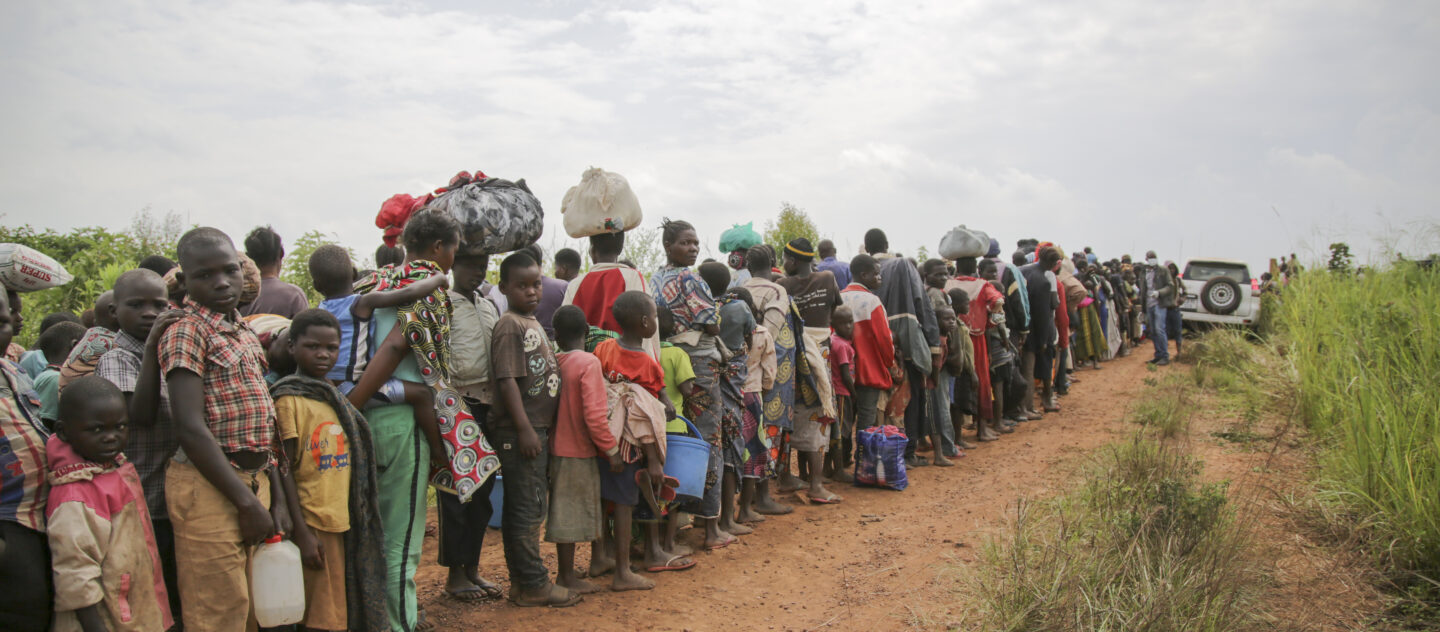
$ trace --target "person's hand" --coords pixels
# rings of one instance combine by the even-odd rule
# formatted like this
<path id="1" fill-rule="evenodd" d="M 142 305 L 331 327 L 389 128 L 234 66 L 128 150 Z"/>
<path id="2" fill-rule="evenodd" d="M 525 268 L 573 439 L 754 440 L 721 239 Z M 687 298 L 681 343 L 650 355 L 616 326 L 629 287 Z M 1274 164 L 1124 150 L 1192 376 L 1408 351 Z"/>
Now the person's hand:
<path id="1" fill-rule="evenodd" d="M 615 453 L 608 456 L 609 467 L 611 473 L 619 474 L 625 470 L 625 464 L 619 454 L 618 449 Z"/>
<path id="2" fill-rule="evenodd" d="M 436 441 L 430 444 L 430 462 L 433 467 L 440 468 L 449 468 L 449 461 L 447 457 L 447 452 L 443 442 Z"/>
<path id="3" fill-rule="evenodd" d="M 158 350 L 159 343 L 165 330 L 172 324 L 180 319 L 184 313 L 182 310 L 167 310 L 158 315 L 153 323 L 150 331 L 145 342 L 146 350 L 152 352 Z"/>
<path id="4" fill-rule="evenodd" d="M 542 447 L 537 434 L 532 428 L 525 428 L 518 434 L 518 439 L 521 455 L 529 460 L 535 458 L 540 454 Z"/>
<path id="5" fill-rule="evenodd" d="M 1151 290 L 1150 292 L 1149 290 L 1149 297 L 1152 298 L 1158 298 L 1159 294 L 1159 292 L 1155 290 Z"/>
<path id="6" fill-rule="evenodd" d="M 294 525 L 293 518 L 290 514 L 288 504 L 284 502 L 274 502 L 272 499 L 272 506 L 270 511 L 274 527 L 273 528 L 272 534 L 291 534 Z"/>
<path id="7" fill-rule="evenodd" d="M 302 562 L 305 566 L 314 570 L 323 570 L 325 563 L 325 555 L 322 542 L 307 528 L 298 530 L 293 539 L 301 554 Z"/>
<path id="8" fill-rule="evenodd" d="M 663 465 L 653 458 L 647 464 L 647 470 L 653 486 L 655 494 L 658 498 L 664 485 L 664 472 Z"/>
<path id="9" fill-rule="evenodd" d="M 273 534 L 276 529 L 272 515 L 256 498 L 238 509 L 238 520 L 242 541 L 247 544 L 257 544 L 262 542 Z"/>

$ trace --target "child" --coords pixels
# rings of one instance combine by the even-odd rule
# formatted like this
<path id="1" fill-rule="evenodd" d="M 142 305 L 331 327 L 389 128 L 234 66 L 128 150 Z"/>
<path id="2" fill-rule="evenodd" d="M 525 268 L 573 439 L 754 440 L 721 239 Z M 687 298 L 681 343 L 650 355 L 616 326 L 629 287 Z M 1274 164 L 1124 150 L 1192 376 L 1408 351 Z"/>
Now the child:
<path id="1" fill-rule="evenodd" d="M 45 443 L 49 433 L 40 422 L 38 415 L 39 399 L 34 395 L 29 376 L 13 359 L 0 360 L 0 450 L 5 455 L 0 470 L 0 534 L 0 605 L 0 629 L 22 632 L 42 632 L 50 628 L 52 608 L 40 605 L 52 603 L 52 574 L 45 520 L 47 497 Z M 19 295 L 8 290 L 0 298 L 0 349 L 8 348 L 21 320 L 18 303 L 11 300 Z"/>
<path id="2" fill-rule="evenodd" d="M 855 327 L 851 339 L 856 351 L 853 369 L 855 388 L 852 395 L 855 412 L 855 427 L 857 433 L 876 424 L 880 394 L 893 386 L 896 363 L 895 345 L 889 328 L 886 310 L 874 292 L 880 285 L 879 265 L 871 255 L 860 254 L 853 258 L 850 265 L 853 281 L 841 293 L 845 305 L 850 308 Z"/>
<path id="3" fill-rule="evenodd" d="M 591 570 L 608 559 L 612 565 L 615 557 L 600 544 L 594 544 L 601 536 L 601 470 L 617 475 L 625 470 L 618 444 L 609 427 L 606 388 L 600 361 L 592 354 L 583 349 L 589 326 L 581 309 L 573 305 L 559 307 L 552 320 L 560 351 L 557 357 L 560 372 L 561 388 L 555 427 L 551 439 L 550 480 L 550 505 L 546 528 L 546 541 L 556 543 L 559 570 L 556 583 L 580 594 L 596 593 L 598 587 L 576 576 L 574 559 L 576 543 L 591 542 Z M 617 591 L 626 586 L 641 587 L 645 580 L 634 575 L 627 563 L 616 572 L 615 585 Z"/>
<path id="4" fill-rule="evenodd" d="M 306 608 L 303 624 L 309 630 L 364 630 L 372 627 L 349 616 L 350 607 L 367 620 L 385 627 L 389 621 L 382 606 L 366 611 L 365 606 L 383 604 L 384 588 L 376 569 L 383 569 L 383 538 L 371 485 L 375 463 L 370 433 L 360 414 L 325 377 L 340 354 L 340 324 L 324 309 L 306 309 L 296 314 L 288 330 L 287 343 L 298 370 L 271 387 L 275 400 L 278 430 L 295 486 L 286 495 L 294 521 L 293 539 L 301 552 L 304 569 Z M 356 585 L 370 594 L 347 594 L 346 570 L 363 579 Z M 352 495 L 367 502 L 351 503 Z"/>
<path id="5" fill-rule="evenodd" d="M 115 385 L 123 395 L 129 419 L 129 440 L 125 449 L 126 458 L 137 472 L 148 509 L 169 598 L 172 617 L 178 619 L 181 615 L 175 565 L 174 536 L 165 498 L 165 464 L 173 456 L 178 444 L 172 420 L 166 387 L 158 362 L 158 346 L 165 329 L 180 317 L 182 312 L 170 309 L 167 292 L 162 278 L 151 270 L 139 268 L 121 274 L 114 284 L 113 314 L 118 328 L 113 348 L 102 356 L 96 364 L 95 375 Z"/>
<path id="6" fill-rule="evenodd" d="M 47 523 L 56 591 L 54 607 L 56 614 L 54 629 L 58 632 L 77 630 L 126 630 L 160 632 L 173 625 L 148 512 L 137 472 L 122 456 L 127 439 L 127 411 L 121 391 L 102 378 L 87 375 L 69 384 L 59 405 L 61 422 L 46 444 L 51 488 L 47 504 Z"/>
<path id="7" fill-rule="evenodd" d="M 950 415 L 950 386 L 952 375 L 949 369 L 952 365 L 963 367 L 962 359 L 958 358 L 961 346 L 969 346 L 968 333 L 964 324 L 958 322 L 955 311 L 945 304 L 935 309 L 941 341 L 941 350 L 931 374 L 927 378 L 933 385 L 926 391 L 934 425 L 930 428 L 934 455 L 932 463 L 937 466 L 950 466 L 954 464 L 947 457 L 965 456 L 956 442 L 957 438 Z M 965 358 L 971 357 L 966 353 Z"/>
<path id="8" fill-rule="evenodd" d="M 608 469 L 602 473 L 602 497 L 614 505 L 615 531 L 613 537 L 616 574 L 613 590 L 650 589 L 655 583 L 626 572 L 630 561 L 630 531 L 634 509 L 642 496 L 656 517 L 661 514 L 657 499 L 663 493 L 666 420 L 676 415 L 664 392 L 663 370 L 644 349 L 644 341 L 655 335 L 657 329 L 655 300 L 643 292 L 624 292 L 614 303 L 612 310 L 621 328 L 621 337 L 600 342 L 594 353 L 608 382 L 609 401 L 614 402 L 610 412 L 610 430 L 619 443 L 619 458 L 627 465 L 618 473 Z M 657 523 L 647 524 L 644 566 L 651 572 L 682 570 L 695 566 L 694 560 L 662 550 Z"/>
<path id="9" fill-rule="evenodd" d="M 341 337 L 339 354 L 326 377 L 347 394 L 363 374 L 371 347 L 370 333 L 374 310 L 413 303 L 430 295 L 440 288 L 449 288 L 449 280 L 446 275 L 438 274 L 398 289 L 357 294 L 353 291 L 354 267 L 345 248 L 329 243 L 320 247 L 309 257 L 308 266 L 315 289 L 325 297 L 319 307 L 333 315 L 340 324 Z M 390 378 L 381 389 L 376 404 L 404 402 L 413 406 L 416 416 L 429 416 L 426 420 L 416 422 L 434 424 L 433 392 L 426 384 Z"/>
<path id="10" fill-rule="evenodd" d="M 769 330 L 754 319 L 758 314 L 748 290 L 737 287 L 731 291 L 737 302 L 751 309 L 749 345 L 746 355 L 747 373 L 743 389 L 744 413 L 742 435 L 746 443 L 747 460 L 743 465 L 739 521 L 749 523 L 765 521 L 764 515 L 782 515 L 794 510 L 789 506 L 775 502 L 761 486 L 767 485 L 771 456 L 771 444 L 779 438 L 780 429 L 776 426 L 762 424 L 764 418 L 763 403 L 768 391 L 774 388 L 778 364 L 775 343 Z"/>
<path id="11" fill-rule="evenodd" d="M 479 291 L 488 270 L 489 256 L 482 254 L 456 255 L 452 269 L 454 284 L 448 293 L 453 309 L 451 336 L 452 357 L 451 370 L 455 388 L 461 395 L 474 418 L 483 426 L 494 401 L 490 369 L 490 346 L 494 328 L 500 317 L 497 307 Z M 489 498 L 497 479 L 489 476 L 467 503 L 461 503 L 457 495 L 441 489 L 436 490 L 439 517 L 437 557 L 439 564 L 448 568 L 446 595 L 464 601 L 501 597 L 504 593 L 498 585 L 481 576 L 479 566 L 486 530 L 494 511 Z"/>
<path id="12" fill-rule="evenodd" d="M 665 393 L 675 411 L 685 411 L 702 392 L 695 383 L 696 375 L 690 355 L 667 340 L 676 334 L 673 314 L 668 307 L 657 305 L 657 320 L 660 340 L 660 362 L 665 378 Z M 663 550 L 682 555 L 693 553 L 689 547 L 674 541 L 680 525 L 682 511 L 671 511 L 667 517 L 666 526 L 661 544 Z M 667 422 L 667 433 L 688 433 L 688 429 L 683 420 L 678 417 Z M 725 506 L 722 498 L 722 515 Z"/>
<path id="13" fill-rule="evenodd" d="M 850 466 L 855 422 L 855 412 L 852 398 L 856 388 L 853 374 L 855 350 L 852 341 L 854 333 L 854 318 L 850 308 L 842 304 L 831 315 L 831 324 L 834 332 L 831 336 L 830 359 L 833 390 L 836 394 L 837 432 L 832 434 L 831 448 L 827 453 L 827 474 L 839 482 L 853 482 L 853 476 L 847 471 Z"/>
<path id="14" fill-rule="evenodd" d="M 545 606 L 562 607 L 576 604 L 583 598 L 566 587 L 552 584 L 539 552 L 539 526 L 545 517 L 548 492 L 548 435 L 555 418 L 560 387 L 558 366 L 543 328 L 534 316 L 543 288 L 539 265 L 530 255 L 522 251 L 509 255 L 500 265 L 500 291 L 507 297 L 507 310 L 495 326 L 492 341 L 491 368 L 501 406 L 493 409 L 486 433 L 498 455 L 504 472 L 507 502 L 502 507 L 502 536 L 512 589 L 510 599 L 521 607 Z"/>
<path id="15" fill-rule="evenodd" d="M 44 368 L 34 379 L 34 388 L 41 400 L 40 416 L 42 421 L 52 428 L 58 416 L 60 367 L 75 346 L 85 333 L 85 328 L 77 322 L 64 321 L 54 325 L 41 334 L 37 342 L 39 349 L 43 354 L 46 364 Z"/>
<path id="16" fill-rule="evenodd" d="M 276 464 L 279 449 L 275 439 L 274 407 L 265 380 L 264 353 L 254 332 L 240 318 L 236 309 L 243 280 L 239 258 L 229 237 L 215 228 L 200 227 L 183 234 L 177 246 L 182 271 L 177 278 L 187 291 L 183 315 L 165 331 L 158 347 L 159 364 L 166 383 L 180 448 L 166 470 L 167 501 L 175 533 L 178 584 L 186 627 L 195 630 L 244 630 L 252 615 L 248 566 L 253 546 L 276 532 L 277 517 L 270 508 L 285 505 Z"/>
<path id="17" fill-rule="evenodd" d="M 93 310 L 95 324 L 88 329 L 60 367 L 59 389 L 63 391 L 70 381 L 92 374 L 100 357 L 112 348 L 118 327 L 115 321 L 113 290 L 106 290 L 95 299 Z"/>
<path id="18" fill-rule="evenodd" d="M 719 297 L 715 303 L 720 329 L 717 339 L 721 360 L 717 374 L 722 407 L 721 424 L 721 448 L 724 468 L 721 495 L 721 513 L 718 526 L 721 531 L 736 536 L 753 533 L 753 529 L 736 520 L 735 497 L 744 460 L 746 438 L 743 430 L 745 413 L 744 388 L 747 376 L 747 351 L 756 322 L 747 289 L 734 288 L 745 293 L 746 298 L 742 301 L 737 294 L 725 291 L 730 279 L 729 270 L 720 262 L 707 262 L 699 266 L 698 271 L 713 295 Z"/>

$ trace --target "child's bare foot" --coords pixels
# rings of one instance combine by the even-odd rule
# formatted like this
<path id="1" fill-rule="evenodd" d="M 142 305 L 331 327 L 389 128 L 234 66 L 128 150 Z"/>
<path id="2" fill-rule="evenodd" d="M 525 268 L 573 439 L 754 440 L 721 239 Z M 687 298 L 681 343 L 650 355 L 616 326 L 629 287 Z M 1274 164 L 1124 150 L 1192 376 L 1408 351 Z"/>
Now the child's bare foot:
<path id="1" fill-rule="evenodd" d="M 599 592 L 602 588 L 577 576 L 575 577 L 557 580 L 557 584 L 565 587 L 577 594 L 590 594 Z"/>
<path id="2" fill-rule="evenodd" d="M 781 475 L 778 485 L 778 490 L 783 493 L 796 491 L 806 487 L 806 483 L 801 479 L 787 472 Z"/>
<path id="3" fill-rule="evenodd" d="M 735 518 L 736 522 L 743 523 L 758 523 L 767 520 L 764 516 L 755 512 L 752 507 L 746 506 L 738 510 Z"/>
<path id="4" fill-rule="evenodd" d="M 734 520 L 722 521 L 719 527 L 721 531 L 734 535 L 748 535 L 753 533 L 753 529 Z"/>
<path id="5" fill-rule="evenodd" d="M 726 547 L 733 543 L 738 542 L 738 538 L 722 530 L 713 536 L 707 536 L 704 547 L 708 550 L 714 550 Z"/>
<path id="6" fill-rule="evenodd" d="M 782 504 L 767 496 L 762 496 L 755 501 L 755 511 L 760 514 L 771 515 L 784 515 L 792 512 L 794 508 L 789 505 Z"/>
<path id="7" fill-rule="evenodd" d="M 629 573 L 617 574 L 612 583 L 611 590 L 618 592 L 638 590 L 652 590 L 656 583 L 652 580 L 633 573 Z"/>
<path id="8" fill-rule="evenodd" d="M 953 466 L 955 464 L 942 454 L 937 451 L 932 457 L 931 464 L 936 466 L 945 467 Z"/>

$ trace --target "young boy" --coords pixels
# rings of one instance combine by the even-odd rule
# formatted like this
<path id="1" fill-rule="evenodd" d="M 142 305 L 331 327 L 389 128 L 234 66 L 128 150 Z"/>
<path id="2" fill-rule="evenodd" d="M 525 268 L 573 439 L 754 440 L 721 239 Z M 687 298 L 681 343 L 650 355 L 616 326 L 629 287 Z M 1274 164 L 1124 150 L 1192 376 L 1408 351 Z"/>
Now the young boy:
<path id="1" fill-rule="evenodd" d="M 504 472 L 507 502 L 502 507 L 502 535 L 511 585 L 510 600 L 522 607 L 545 606 L 562 607 L 576 604 L 583 598 L 566 587 L 552 584 L 539 552 L 539 528 L 546 515 L 548 488 L 548 434 L 555 420 L 560 386 L 558 365 L 543 328 L 535 317 L 543 287 L 539 265 L 530 255 L 522 251 L 509 255 L 500 265 L 500 290 L 507 298 L 507 310 L 494 327 L 491 350 L 491 369 L 500 405 L 492 410 L 486 433 L 500 460 Z"/>
<path id="2" fill-rule="evenodd" d="M 500 317 L 498 309 L 480 290 L 488 269 L 489 256 L 481 254 L 456 255 L 452 269 L 454 283 L 448 293 L 452 304 L 451 339 L 452 352 L 451 374 L 456 389 L 461 395 L 474 418 L 483 426 L 494 401 L 491 379 L 491 342 L 494 328 Z M 439 510 L 437 555 L 439 564 L 448 568 L 446 594 L 463 601 L 502 597 L 504 593 L 498 585 L 481 576 L 479 566 L 487 526 L 495 510 L 489 499 L 496 479 L 493 475 L 485 481 L 467 503 L 461 503 L 457 495 L 444 490 L 435 490 Z"/>
<path id="3" fill-rule="evenodd" d="M 298 369 L 272 386 L 280 438 L 295 487 L 285 490 L 290 512 L 294 517 L 293 540 L 302 552 L 306 603 L 303 625 L 307 630 L 332 630 L 371 629 L 364 622 L 349 618 L 348 604 L 366 605 L 384 602 L 384 586 L 376 586 L 368 599 L 365 594 L 348 595 L 346 573 L 366 576 L 365 569 L 383 568 L 383 538 L 376 506 L 354 506 L 350 497 L 364 498 L 375 491 L 369 488 L 375 462 L 369 430 L 360 414 L 325 377 L 340 355 L 340 323 L 325 309 L 305 309 L 295 315 L 288 330 L 287 345 Z M 370 621 L 388 626 L 388 618 L 382 606 L 369 611 L 356 610 Z M 352 563 L 351 558 L 368 558 L 370 565 Z M 360 581 L 359 587 L 374 586 L 374 582 Z"/>
<path id="4" fill-rule="evenodd" d="M 124 398 L 116 387 L 98 376 L 85 376 L 69 384 L 59 405 L 61 423 L 46 443 L 51 487 L 47 505 L 47 520 L 55 587 L 55 632 L 109 630 L 162 632 L 173 625 L 160 563 L 138 475 L 122 454 L 127 441 L 127 413 Z"/>
<path id="5" fill-rule="evenodd" d="M 855 409 L 855 427 L 857 433 L 876 424 L 880 394 L 892 387 L 897 372 L 895 346 L 888 323 L 887 312 L 874 291 L 880 287 L 881 278 L 878 262 L 869 255 L 861 254 L 852 259 L 850 265 L 853 281 L 841 293 L 843 302 L 850 309 L 854 323 L 852 341 L 856 352 L 853 370 L 855 387 L 852 395 Z M 858 439 L 855 444 L 858 450 Z"/>
<path id="6" fill-rule="evenodd" d="M 39 336 L 37 344 L 47 364 L 34 380 L 34 388 L 41 400 L 40 416 L 43 422 L 52 428 L 58 416 L 60 367 L 75 346 L 85 333 L 85 328 L 77 322 L 64 321 L 52 326 Z"/>
<path id="7" fill-rule="evenodd" d="M 396 290 L 357 294 L 353 291 L 354 267 L 345 248 L 332 244 L 319 247 L 310 257 L 308 266 L 315 289 L 325 297 L 319 307 L 332 314 L 340 325 L 341 337 L 339 354 L 326 377 L 339 387 L 342 393 L 348 393 L 362 376 L 373 344 L 370 333 L 374 310 L 413 303 L 430 295 L 440 288 L 449 288 L 449 277 L 438 274 Z M 428 424 L 434 425 L 433 391 L 425 384 L 392 378 L 384 383 L 375 404 L 404 403 L 412 405 L 417 416 L 428 416 Z"/>
<path id="8" fill-rule="evenodd" d="M 612 405 L 609 416 L 611 433 L 618 440 L 620 460 L 626 465 L 619 473 L 608 469 L 602 473 L 601 497 L 614 504 L 615 531 L 613 536 L 616 574 L 613 590 L 650 589 L 655 583 L 628 573 L 630 533 L 634 511 L 642 496 L 657 519 L 661 513 L 656 500 L 663 492 L 666 421 L 676 415 L 664 391 L 664 372 L 644 348 L 644 341 L 655 335 L 657 329 L 655 300 L 645 292 L 625 292 L 617 298 L 612 308 L 616 321 L 621 325 L 621 337 L 600 342 L 594 353 L 608 382 L 607 392 Z M 693 568 L 695 561 L 662 549 L 657 522 L 649 522 L 644 550 L 644 565 L 650 573 Z"/>
<path id="9" fill-rule="evenodd" d="M 557 356 L 561 385 L 555 428 L 551 438 L 550 481 L 550 505 L 546 528 L 546 540 L 556 544 L 559 570 L 556 583 L 580 594 L 594 593 L 600 588 L 576 576 L 574 560 L 576 543 L 591 543 L 592 567 L 599 560 L 614 560 L 613 553 L 596 543 L 602 533 L 601 469 L 615 475 L 625 470 L 618 444 L 609 427 L 606 387 L 600 361 L 583 348 L 589 326 L 580 307 L 568 305 L 559 308 L 552 319 L 560 352 Z M 617 587 L 637 580 L 627 565 L 616 574 L 615 583 Z"/>
<path id="10" fill-rule="evenodd" d="M 832 385 L 836 395 L 837 431 L 831 435 L 831 448 L 827 453 L 827 473 L 834 481 L 853 482 L 853 477 L 849 472 L 855 428 L 855 411 L 852 397 L 855 391 L 854 370 L 855 349 L 851 342 L 854 334 L 854 318 L 850 308 L 844 304 L 836 309 L 831 318 L 831 325 L 834 332 L 831 336 L 830 358 Z"/>
<path id="11" fill-rule="evenodd" d="M 279 451 L 275 438 L 274 407 L 266 383 L 264 353 L 254 332 L 241 320 L 236 309 L 243 280 L 239 258 L 229 237 L 215 228 L 200 227 L 183 234 L 177 246 L 182 271 L 177 278 L 187 292 L 182 316 L 165 331 L 158 346 L 159 365 L 165 378 L 180 447 L 166 470 L 167 503 L 175 533 L 177 574 L 185 627 L 194 630 L 245 630 L 252 613 L 248 568 L 253 546 L 277 532 L 276 521 L 288 522 L 276 461 Z"/>
<path id="12" fill-rule="evenodd" d="M 949 305 L 943 305 L 935 309 L 941 340 L 941 352 L 931 373 L 927 378 L 934 385 L 926 393 L 934 425 L 930 428 L 934 455 L 931 463 L 937 466 L 949 466 L 954 464 L 947 457 L 965 456 L 961 449 L 971 449 L 959 445 L 950 414 L 950 386 L 953 380 L 949 367 L 954 366 L 963 366 L 960 359 L 956 358 L 961 346 L 970 344 L 963 324 L 957 321 L 955 312 Z M 959 338 L 963 334 L 967 339 Z"/>
<path id="13" fill-rule="evenodd" d="M 129 440 L 125 449 L 126 458 L 136 469 L 148 508 L 169 599 L 172 618 L 182 617 L 177 583 L 173 530 L 165 499 L 165 466 L 175 452 L 178 444 L 170 410 L 168 394 L 158 361 L 158 346 L 165 329 L 181 316 L 182 312 L 171 309 L 163 279 L 151 270 L 139 268 L 122 273 L 115 283 L 112 310 L 118 329 L 113 348 L 102 356 L 96 364 L 95 375 L 115 385 L 124 396 L 129 420 Z"/>

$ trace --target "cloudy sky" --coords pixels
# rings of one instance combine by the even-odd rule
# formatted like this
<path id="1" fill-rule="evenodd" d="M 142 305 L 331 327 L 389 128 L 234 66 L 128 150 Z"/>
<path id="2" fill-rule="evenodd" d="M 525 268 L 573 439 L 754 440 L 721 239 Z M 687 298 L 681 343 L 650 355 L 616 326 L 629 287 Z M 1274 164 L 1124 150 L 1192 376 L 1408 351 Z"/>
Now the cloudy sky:
<path id="1" fill-rule="evenodd" d="M 884 227 L 898 250 L 935 245 L 944 229 L 961 223 L 986 230 L 1008 246 L 1029 235 L 1111 255 L 1154 248 L 1165 258 L 1225 255 L 1256 263 L 1288 251 L 1315 252 L 1342 238 L 1363 254 L 1397 239 L 1403 249 L 1440 250 L 1440 3 L 1363 1 L 1187 2 L 788 2 L 480 2 L 425 0 L 331 2 L 97 1 L 4 3 L 0 8 L 0 131 L 0 221 L 66 229 L 87 224 L 123 228 L 140 208 L 170 211 L 238 235 L 267 222 L 288 237 L 318 227 L 365 254 L 380 240 L 372 218 L 388 195 L 432 189 L 462 168 L 529 182 L 551 215 L 541 244 L 560 244 L 559 201 L 588 166 L 600 166 L 628 176 L 653 226 L 663 216 L 692 220 L 710 247 L 733 222 L 770 220 L 783 200 L 803 207 L 845 252 L 855 252 L 865 228 Z"/>

